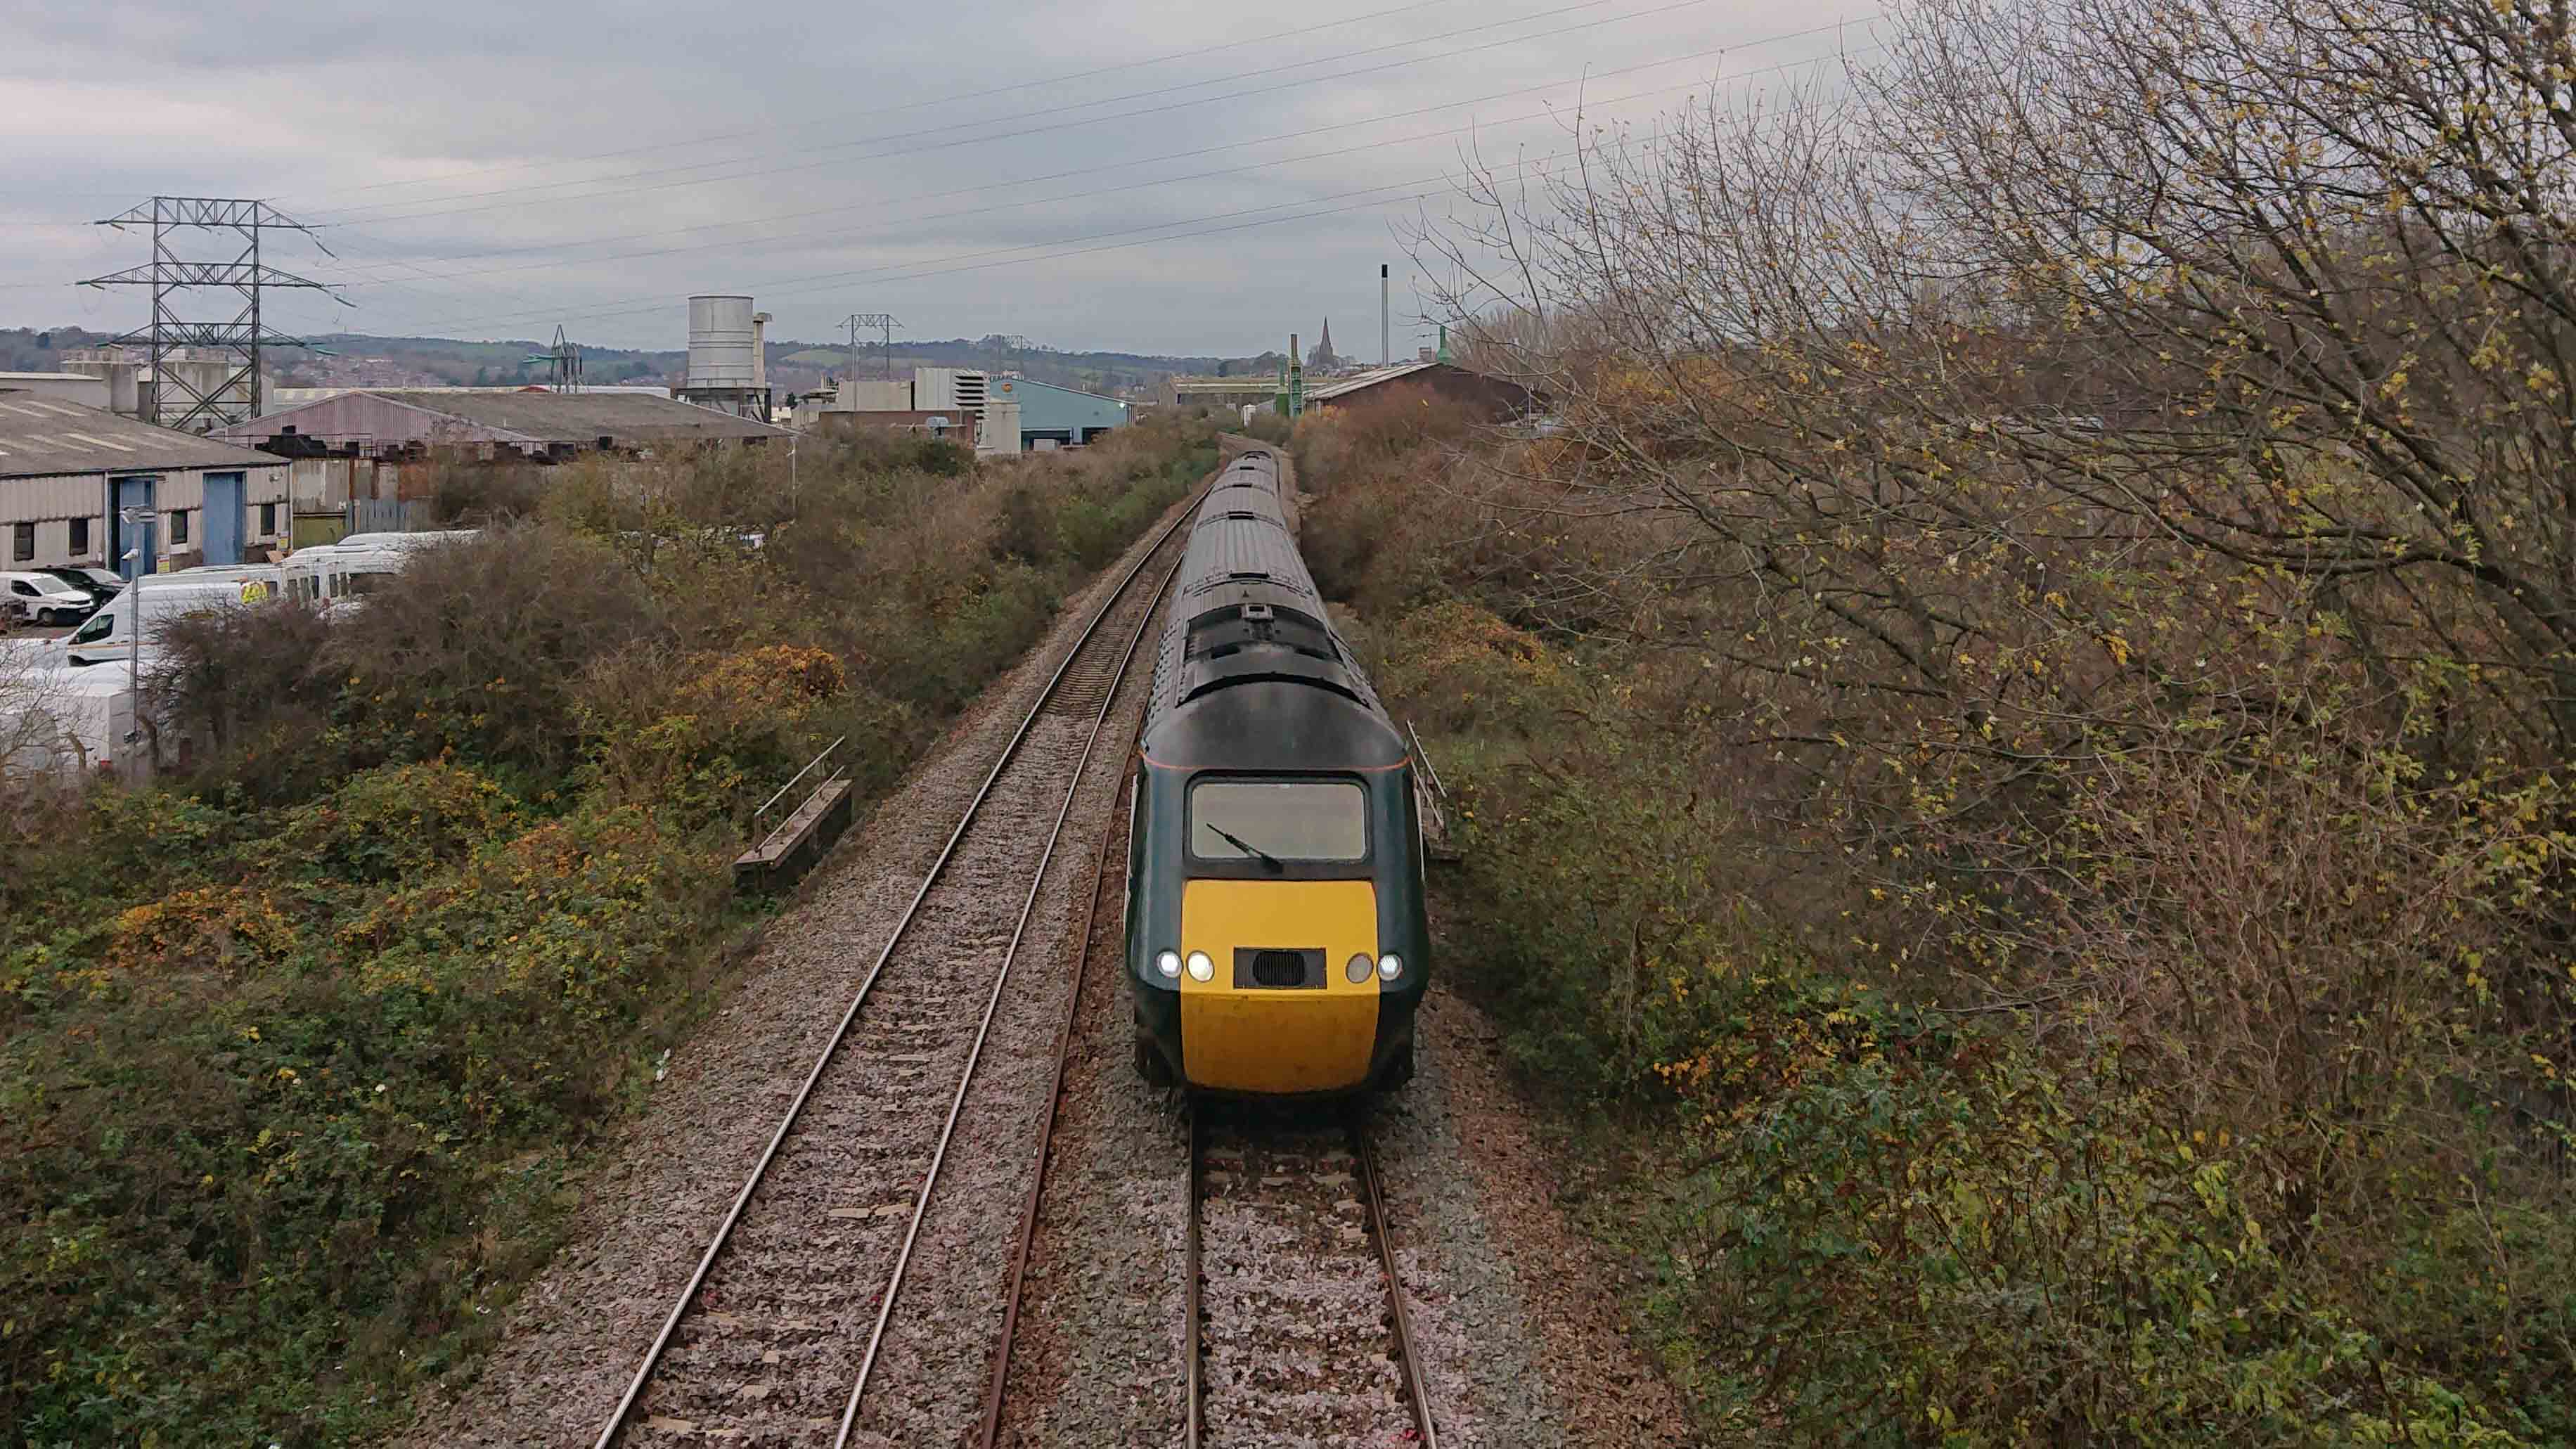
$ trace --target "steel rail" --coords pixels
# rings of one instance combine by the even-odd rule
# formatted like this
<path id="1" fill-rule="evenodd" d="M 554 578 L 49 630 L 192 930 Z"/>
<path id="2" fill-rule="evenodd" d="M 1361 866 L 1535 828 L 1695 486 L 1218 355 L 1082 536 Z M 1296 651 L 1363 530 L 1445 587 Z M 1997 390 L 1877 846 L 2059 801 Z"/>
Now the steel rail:
<path id="1" fill-rule="evenodd" d="M 1202 1099 L 1189 1104 L 1188 1208 L 1185 1259 L 1186 1286 L 1185 1391 L 1185 1449 L 1199 1449 L 1203 1435 L 1203 1332 L 1204 1308 L 1201 1215 L 1204 1181 L 1205 1118 L 1209 1104 Z"/>
<path id="2" fill-rule="evenodd" d="M 1052 1078 L 1038 1134 L 1035 1163 L 1016 1239 L 1001 1331 L 988 1389 L 984 1419 L 976 1441 L 980 1449 L 996 1449 L 1028 1266 L 1049 1169 L 1053 1133 L 1059 1120 L 1067 1068 L 1089 964 L 1118 818 L 1113 794 L 1110 819 L 1102 830 L 1092 868 L 1082 927 L 1078 935 L 1073 977 L 1057 1039 Z M 1142 736 L 1143 722 L 1141 715 L 1129 748 Z"/>
<path id="3" fill-rule="evenodd" d="M 974 795 L 825 1043 L 598 1436 L 593 1449 L 610 1449 L 629 1421 L 654 1370 L 766 1174 L 890 960 L 916 920 L 922 904 L 947 867 L 1005 769 L 1012 763 L 1064 679 L 1145 567 L 1189 523 L 1207 492 L 1204 488 L 1121 577 L 1046 682 Z"/>
<path id="4" fill-rule="evenodd" d="M 1408 1310 L 1383 1203 L 1374 1147 L 1367 1133 L 1361 1109 L 1352 1110 L 1347 1126 L 1364 1191 L 1364 1201 L 1371 1231 L 1379 1246 L 1389 1306 L 1410 1406 L 1424 1449 L 1437 1449 L 1436 1431 L 1427 1395 L 1427 1387 L 1409 1328 Z"/>
<path id="5" fill-rule="evenodd" d="M 1083 780 L 1139 648 L 1151 630 L 1160 605 L 1186 559 L 1186 553 L 1165 571 L 1110 677 L 1045 844 L 1031 874 L 1030 885 L 998 971 L 934 1153 L 919 1190 L 906 1234 L 879 1301 L 879 1310 L 834 1441 L 834 1449 L 845 1449 L 855 1424 L 919 1234 L 1027 928 L 1073 806 L 1082 791 Z M 1044 1173 L 1043 1143 L 1036 1175 Z M 1088 930 L 1083 941 L 1087 956 Z"/>

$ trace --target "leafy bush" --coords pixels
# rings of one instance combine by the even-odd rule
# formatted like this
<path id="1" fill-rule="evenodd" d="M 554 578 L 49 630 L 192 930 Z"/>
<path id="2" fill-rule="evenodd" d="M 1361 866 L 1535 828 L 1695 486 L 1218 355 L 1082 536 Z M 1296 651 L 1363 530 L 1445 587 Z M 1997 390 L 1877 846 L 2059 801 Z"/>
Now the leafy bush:
<path id="1" fill-rule="evenodd" d="M 664 834 L 651 815 L 629 808 L 502 835 L 342 919 L 359 896 L 316 886 L 312 860 L 262 849 L 270 867 L 142 903 L 11 979 L 23 1018 L 0 1054 L 0 1106 L 22 1141 L 0 1160 L 0 1192 L 28 1213 L 0 1243 L 0 1300 L 10 1304 L 0 1350 L 0 1405 L 31 1443 L 143 1437 L 176 1442 L 338 1438 L 367 1411 L 332 1390 L 434 1369 L 487 1290 L 479 1272 L 519 1251 L 490 1233 L 513 1221 L 489 1195 L 512 1161 L 575 1147 L 614 1102 L 619 1077 L 634 1069 L 656 990 L 676 985 L 728 885 L 723 853 Z M 366 814 L 411 773 L 353 781 L 343 814 Z M 476 815 L 491 792 L 468 779 L 437 782 L 458 805 L 448 824 Z"/>
<path id="2" fill-rule="evenodd" d="M 1664 1067 L 1699 1114 L 1694 1166 L 1660 1189 L 1658 1312 L 1708 1355 L 1690 1368 L 1740 1434 L 1774 1421 L 1802 1443 L 1998 1442 L 2512 1444 L 2517 1434 L 2434 1379 L 2392 1363 L 2385 1347 L 2308 1292 L 2237 1185 L 2250 1169 L 2225 1133 L 2184 1132 L 2169 1109 L 2108 1064 L 2071 1072 L 2012 1039 L 1959 1033 L 1849 990 L 1773 980 L 1745 990 L 1735 1024 L 1694 1059 Z"/>
<path id="3" fill-rule="evenodd" d="M 654 598 L 597 542 L 551 529 L 516 528 L 441 547 L 435 559 L 403 571 L 336 627 L 327 659 L 336 677 L 335 724 L 356 759 L 419 759 L 449 751 L 531 779 L 558 776 L 579 753 L 577 678 L 585 662 L 668 632 Z"/>
<path id="4" fill-rule="evenodd" d="M 550 482 L 548 469 L 541 465 L 496 463 L 444 457 L 431 463 L 424 486 L 434 515 L 443 526 L 495 527 L 535 516 L 542 510 Z"/>
<path id="5" fill-rule="evenodd" d="M 723 987 L 729 946 L 760 908 L 733 902 L 729 867 L 744 816 L 832 737 L 861 791 L 890 786 L 957 709 L 1038 638 L 1111 529 L 1149 520 L 1209 464 L 1205 433 L 1158 426 L 1037 470 L 980 469 L 951 446 L 861 437 L 785 455 L 701 454 L 630 464 L 596 458 L 549 471 L 542 517 L 423 554 L 356 608 L 322 616 L 280 605 L 191 620 L 175 631 L 152 697 L 166 731 L 209 746 L 149 790 L 98 783 L 0 814 L 0 1282 L 0 1416 L 25 1443 L 326 1444 L 383 1433 L 424 1380 L 460 1366 L 491 1338 L 508 1297 L 553 1250 L 586 1148 L 649 1090 L 651 1061 Z M 1036 561 L 998 551 L 1003 495 L 1030 487 L 1049 526 Z M 1072 502 L 1089 509 L 1078 546 L 1052 525 Z"/>

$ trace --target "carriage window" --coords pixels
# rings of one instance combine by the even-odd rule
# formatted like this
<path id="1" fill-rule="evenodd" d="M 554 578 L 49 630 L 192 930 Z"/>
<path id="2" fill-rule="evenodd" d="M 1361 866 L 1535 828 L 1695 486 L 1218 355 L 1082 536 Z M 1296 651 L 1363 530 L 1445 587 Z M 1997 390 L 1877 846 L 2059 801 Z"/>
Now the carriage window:
<path id="1" fill-rule="evenodd" d="M 1358 861 L 1366 856 L 1365 796 L 1359 785 L 1345 781 L 1274 781 L 1208 780 L 1194 784 L 1190 792 L 1191 854 L 1206 860 L 1237 860 Z"/>

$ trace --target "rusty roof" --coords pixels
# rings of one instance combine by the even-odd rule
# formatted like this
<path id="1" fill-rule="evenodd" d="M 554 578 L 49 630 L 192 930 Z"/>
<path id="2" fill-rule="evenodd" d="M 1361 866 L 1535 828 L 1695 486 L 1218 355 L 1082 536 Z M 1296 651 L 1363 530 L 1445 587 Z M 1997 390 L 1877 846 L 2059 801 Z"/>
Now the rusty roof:
<path id="1" fill-rule="evenodd" d="M 734 414 L 658 396 L 620 392 L 491 391 L 456 389 L 358 388 L 344 394 L 272 413 L 226 430 L 235 438 L 274 435 L 299 412 L 351 397 L 372 397 L 456 420 L 497 436 L 496 442 L 589 444 L 608 436 L 622 443 L 787 437 L 789 430 Z"/>

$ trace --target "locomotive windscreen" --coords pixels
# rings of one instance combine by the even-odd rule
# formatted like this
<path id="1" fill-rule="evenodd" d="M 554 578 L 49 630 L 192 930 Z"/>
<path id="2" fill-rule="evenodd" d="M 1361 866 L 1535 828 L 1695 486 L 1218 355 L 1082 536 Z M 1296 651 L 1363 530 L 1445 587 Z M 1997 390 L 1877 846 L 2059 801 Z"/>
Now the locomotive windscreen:
<path id="1" fill-rule="evenodd" d="M 1196 782 L 1189 792 L 1191 853 L 1204 860 L 1257 859 L 1346 862 L 1366 857 L 1366 801 L 1360 785 L 1347 781 L 1254 781 L 1213 779 Z"/>

